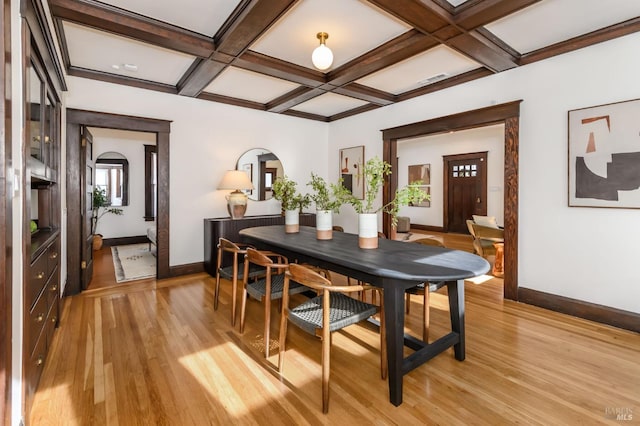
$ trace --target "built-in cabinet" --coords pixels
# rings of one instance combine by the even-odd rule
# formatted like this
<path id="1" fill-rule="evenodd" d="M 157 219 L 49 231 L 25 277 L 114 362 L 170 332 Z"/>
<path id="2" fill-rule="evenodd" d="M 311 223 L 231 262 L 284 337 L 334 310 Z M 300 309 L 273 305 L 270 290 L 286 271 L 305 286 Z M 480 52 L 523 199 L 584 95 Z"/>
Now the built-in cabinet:
<path id="1" fill-rule="evenodd" d="M 23 23 L 24 51 L 23 71 L 25 91 L 24 115 L 25 123 L 23 146 L 25 176 L 24 181 L 23 237 L 24 241 L 23 318 L 23 382 L 25 401 L 25 417 L 26 421 L 41 377 L 60 317 L 60 291 L 61 281 L 60 268 L 61 246 L 60 229 L 61 193 L 57 176 L 60 170 L 61 114 L 61 93 L 64 83 L 56 65 L 57 59 L 51 55 L 52 39 L 46 28 L 42 4 L 39 0 L 24 0 L 25 19 Z"/>

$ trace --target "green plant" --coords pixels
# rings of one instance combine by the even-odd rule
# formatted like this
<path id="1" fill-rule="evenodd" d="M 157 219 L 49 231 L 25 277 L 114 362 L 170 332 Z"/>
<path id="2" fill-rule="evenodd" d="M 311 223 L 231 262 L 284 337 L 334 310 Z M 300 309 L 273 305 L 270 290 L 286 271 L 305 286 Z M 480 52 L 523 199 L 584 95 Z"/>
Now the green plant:
<path id="1" fill-rule="evenodd" d="M 396 190 L 394 198 L 385 205 L 374 207 L 374 203 L 387 177 L 392 173 L 390 164 L 376 157 L 368 160 L 360 170 L 365 183 L 365 191 L 364 200 L 358 199 L 352 195 L 349 198 L 348 203 L 352 205 L 358 214 L 368 213 L 377 213 L 381 211 L 391 215 L 393 228 L 397 226 L 397 218 L 400 207 L 419 203 L 431 197 L 418 186 L 423 183 L 420 181 L 415 181 L 404 187 Z"/>
<path id="2" fill-rule="evenodd" d="M 280 176 L 274 182 L 272 186 L 273 193 L 273 197 L 277 200 L 281 202 L 283 210 L 293 210 L 298 209 L 301 213 L 304 208 L 309 207 L 311 203 L 311 197 L 307 194 L 302 195 L 302 194 L 296 192 L 296 182 L 291 180 L 285 175 L 284 177 Z"/>
<path id="3" fill-rule="evenodd" d="M 110 207 L 110 203 L 106 196 L 106 191 L 97 187 L 94 187 L 93 194 L 93 203 L 92 226 L 92 234 L 96 234 L 98 222 L 104 215 L 109 213 L 117 215 L 123 215 L 123 210 L 119 208 L 114 208 Z"/>
<path id="4" fill-rule="evenodd" d="M 342 178 L 339 179 L 337 183 L 328 184 L 323 178 L 313 173 L 311 175 L 311 181 L 306 184 L 312 187 L 313 192 L 310 196 L 311 200 L 315 203 L 317 210 L 330 210 L 337 214 L 341 206 L 350 200 L 351 196 L 351 192 L 344 187 Z"/>

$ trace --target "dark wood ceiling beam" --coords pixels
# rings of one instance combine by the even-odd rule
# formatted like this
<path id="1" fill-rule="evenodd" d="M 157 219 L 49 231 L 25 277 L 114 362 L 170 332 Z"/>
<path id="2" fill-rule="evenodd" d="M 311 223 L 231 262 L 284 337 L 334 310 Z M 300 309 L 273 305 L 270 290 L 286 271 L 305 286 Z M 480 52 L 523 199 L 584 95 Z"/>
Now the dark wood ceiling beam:
<path id="1" fill-rule="evenodd" d="M 198 96 L 211 81 L 222 72 L 224 68 L 247 49 L 257 38 L 265 32 L 290 8 L 299 0 L 247 0 L 239 6 L 214 38 L 216 42 L 216 51 L 210 56 L 218 58 L 221 54 L 224 58 L 224 62 L 214 61 L 207 61 L 199 63 L 195 71 L 182 77 L 179 87 L 180 94 L 187 96 Z"/>
<path id="2" fill-rule="evenodd" d="M 464 33 L 447 41 L 446 44 L 450 47 L 462 53 L 496 73 L 517 67 L 519 64 L 519 58 L 513 56 L 491 40 L 485 37 L 479 32 L 473 31 L 468 33 Z"/>
<path id="3" fill-rule="evenodd" d="M 318 87 L 324 84 L 326 79 L 324 73 L 313 70 L 256 52 L 249 50 L 233 61 L 232 65 L 236 67 L 251 71 L 256 72 L 311 87 Z"/>
<path id="4" fill-rule="evenodd" d="M 438 45 L 437 41 L 432 38 L 414 30 L 411 30 L 369 52 L 328 73 L 327 78 L 327 82 L 335 86 L 342 86 L 394 64 L 430 49 Z"/>
<path id="5" fill-rule="evenodd" d="M 172 25 L 117 8 L 94 0 L 50 0 L 49 3 L 52 13 L 55 17 L 82 25 L 141 41 L 165 48 L 204 58 L 209 57 L 215 48 L 213 39 Z"/>
<path id="6" fill-rule="evenodd" d="M 241 99 L 220 95 L 204 92 L 203 92 L 196 97 L 200 99 L 220 103 L 259 110 L 265 111 L 266 107 L 264 104 L 257 102 Z"/>
<path id="7" fill-rule="evenodd" d="M 122 85 L 172 94 L 177 94 L 176 86 L 124 76 L 98 71 L 86 69 L 78 67 L 69 67 L 67 70 L 67 75 L 112 83 Z"/>
<path id="8" fill-rule="evenodd" d="M 330 122 L 329 118 L 321 115 L 305 112 L 293 110 L 288 110 L 281 113 L 284 115 L 300 118 L 308 119 L 323 122 Z"/>
<path id="9" fill-rule="evenodd" d="M 200 59 L 195 62 L 180 80 L 177 86 L 178 94 L 185 96 L 195 97 L 199 95 L 217 75 L 218 75 L 229 65 L 222 63 L 206 59 Z"/>
<path id="10" fill-rule="evenodd" d="M 398 102 L 404 101 L 412 98 L 441 90 L 450 87 L 494 74 L 485 68 L 479 68 L 446 79 L 406 92 L 396 96 Z"/>
<path id="11" fill-rule="evenodd" d="M 272 101 L 267 104 L 267 110 L 271 112 L 281 113 L 297 105 L 314 98 L 322 94 L 327 93 L 323 90 L 315 88 L 300 87 Z"/>
<path id="12" fill-rule="evenodd" d="M 380 105 L 368 104 L 362 106 L 333 115 L 327 118 L 329 122 L 352 116 L 359 114 L 379 108 L 380 108 Z"/>
<path id="13" fill-rule="evenodd" d="M 542 0 L 485 0 L 474 4 L 459 13 L 455 14 L 452 23 L 468 31 L 474 30 L 497 20 L 501 18 L 519 11 L 541 1 Z"/>
<path id="14" fill-rule="evenodd" d="M 522 55 L 520 62 L 523 65 L 528 64 L 562 54 L 627 35 L 640 31 L 640 17 L 626 21 L 583 35 Z"/>
<path id="15" fill-rule="evenodd" d="M 422 31 L 426 34 L 431 34 L 447 26 L 453 22 L 453 17 L 451 13 L 433 1 L 427 0 L 400 1 L 396 0 L 368 0 L 368 2 L 375 5 L 390 14 L 407 23 L 413 27 Z"/>
<path id="16" fill-rule="evenodd" d="M 366 101 L 379 106 L 389 105 L 395 102 L 395 95 L 356 83 L 352 83 L 347 85 L 333 89 L 332 92 L 358 99 Z"/>

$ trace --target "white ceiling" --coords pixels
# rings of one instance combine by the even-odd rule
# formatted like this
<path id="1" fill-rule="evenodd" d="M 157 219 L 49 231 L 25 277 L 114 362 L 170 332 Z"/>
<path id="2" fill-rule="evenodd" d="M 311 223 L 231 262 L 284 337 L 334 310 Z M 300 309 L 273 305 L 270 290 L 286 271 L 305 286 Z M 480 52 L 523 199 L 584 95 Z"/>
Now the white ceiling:
<path id="1" fill-rule="evenodd" d="M 317 73 L 310 60 L 312 50 L 319 44 L 315 34 L 322 31 L 329 33 L 327 45 L 334 52 L 334 64 L 326 73 L 330 72 L 399 36 L 413 30 L 411 25 L 392 16 L 366 0 L 300 0 L 249 46 L 249 50 L 290 63 Z M 485 25 L 486 29 L 520 55 L 640 16 L 640 0 L 543 0 L 517 12 Z M 178 84 L 197 57 L 64 20 L 61 37 L 65 40 L 68 51 L 68 67 L 86 69 L 174 86 Z M 380 70 L 376 70 L 354 82 L 368 88 L 396 95 L 483 67 L 479 62 L 443 44 Z M 238 0 L 103 0 L 104 3 L 211 37 L 215 36 L 238 5 L 246 3 Z M 301 84 L 239 68 L 230 64 L 204 89 L 205 93 L 266 105 L 270 102 L 299 88 Z M 327 117 L 367 105 L 367 101 L 333 93 L 326 93 L 292 106 L 292 110 Z M 479 4 L 478 0 L 447 0 L 452 11 Z M 137 71 L 126 70 L 123 64 L 136 65 Z M 433 81 L 427 80 L 435 76 L 441 77 Z"/>

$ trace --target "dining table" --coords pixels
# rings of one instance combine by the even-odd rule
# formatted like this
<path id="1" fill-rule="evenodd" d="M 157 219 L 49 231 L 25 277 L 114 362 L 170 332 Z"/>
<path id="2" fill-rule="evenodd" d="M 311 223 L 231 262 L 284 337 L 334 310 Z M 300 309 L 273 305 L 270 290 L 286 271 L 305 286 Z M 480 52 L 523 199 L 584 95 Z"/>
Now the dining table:
<path id="1" fill-rule="evenodd" d="M 342 232 L 334 232 L 331 240 L 317 240 L 315 228 L 304 226 L 296 233 L 286 233 L 283 225 L 246 228 L 239 232 L 243 242 L 251 244 L 257 248 L 274 251 L 288 257 L 290 261 L 309 263 L 382 288 L 388 360 L 389 401 L 397 407 L 403 402 L 403 376 L 452 346 L 455 358 L 462 362 L 465 358 L 465 331 L 464 280 L 484 274 L 489 271 L 490 265 L 485 259 L 469 252 L 387 239 L 380 239 L 378 249 L 361 249 L 358 245 L 358 235 Z M 405 305 L 405 291 L 421 283 L 445 282 L 448 294 L 451 325 L 450 332 L 430 343 L 404 333 Z M 405 345 L 414 351 L 404 358 Z"/>

